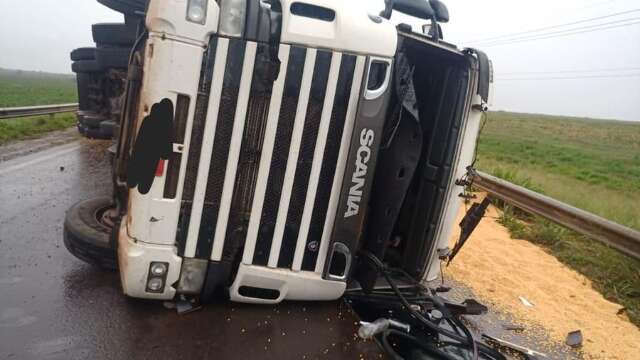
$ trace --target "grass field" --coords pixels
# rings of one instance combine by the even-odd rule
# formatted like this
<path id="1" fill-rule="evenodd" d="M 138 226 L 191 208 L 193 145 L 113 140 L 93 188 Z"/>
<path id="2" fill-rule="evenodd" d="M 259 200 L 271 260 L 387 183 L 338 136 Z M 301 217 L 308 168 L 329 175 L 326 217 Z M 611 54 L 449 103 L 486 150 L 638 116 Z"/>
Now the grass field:
<path id="1" fill-rule="evenodd" d="M 479 158 L 478 167 L 482 170 L 630 227 L 640 230 L 640 123 L 499 112 L 490 113 L 480 140 L 478 150 Z M 640 326 L 640 262 L 623 255 L 608 247 L 536 217 L 532 217 L 507 207 L 502 220 L 515 237 L 530 240 L 544 246 L 561 261 L 590 278 L 596 287 L 608 298 L 618 302 L 627 308 L 627 313 L 633 322 Z"/>
<path id="2" fill-rule="evenodd" d="M 0 107 L 11 107 L 26 106 L 45 105 L 77 102 L 77 91 L 75 77 L 74 75 L 53 74 L 48 73 L 16 70 L 9 70 L 0 68 Z"/>
<path id="3" fill-rule="evenodd" d="M 0 69 L 0 107 L 10 107 L 44 105 L 77 102 L 77 94 L 75 76 L 71 75 L 51 74 L 47 73 L 4 69 Z M 74 125 L 76 120 L 74 114 L 56 114 L 52 121 L 48 116 L 33 117 L 29 118 L 0 120 L 0 144 L 10 141 L 33 137 L 46 132 L 66 128 Z"/>

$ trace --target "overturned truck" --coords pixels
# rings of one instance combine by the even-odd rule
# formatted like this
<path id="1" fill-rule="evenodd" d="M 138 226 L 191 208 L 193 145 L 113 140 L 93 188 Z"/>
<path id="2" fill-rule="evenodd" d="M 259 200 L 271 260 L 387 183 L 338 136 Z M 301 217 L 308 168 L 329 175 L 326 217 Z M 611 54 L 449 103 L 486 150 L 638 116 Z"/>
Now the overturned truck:
<path id="1" fill-rule="evenodd" d="M 128 22 L 139 21 L 128 59 L 118 123 L 117 154 L 114 162 L 112 198 L 85 200 L 69 210 L 65 224 L 65 245 L 78 258 L 108 269 L 119 269 L 123 292 L 130 297 L 164 300 L 186 295 L 207 303 L 221 298 L 246 303 L 273 304 L 286 300 L 307 301 L 332 300 L 353 295 L 353 304 L 395 298 L 407 312 L 404 322 L 418 322 L 437 335 L 439 328 L 427 312 L 448 305 L 416 280 L 436 277 L 455 225 L 466 168 L 472 164 L 481 117 L 488 106 L 492 81 L 491 63 L 480 50 L 460 49 L 444 41 L 439 23 L 448 21 L 448 10 L 440 1 L 412 0 L 387 1 L 381 15 L 368 14 L 358 2 L 333 0 L 185 0 L 113 1 L 111 5 L 129 13 Z M 487 355 L 490 351 L 458 331 L 465 326 L 454 322 L 448 333 L 465 348 Z M 431 22 L 423 31 L 389 21 L 393 10 Z M 407 306 L 405 302 L 421 298 L 432 307 Z M 368 316 L 379 316 L 376 305 L 367 307 Z"/>

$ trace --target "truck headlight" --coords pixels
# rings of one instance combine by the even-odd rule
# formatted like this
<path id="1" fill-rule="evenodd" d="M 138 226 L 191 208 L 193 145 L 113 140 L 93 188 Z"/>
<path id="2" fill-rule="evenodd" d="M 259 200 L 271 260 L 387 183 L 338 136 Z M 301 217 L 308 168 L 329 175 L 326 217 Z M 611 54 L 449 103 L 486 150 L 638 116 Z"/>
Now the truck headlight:
<path id="1" fill-rule="evenodd" d="M 147 282 L 146 291 L 152 293 L 163 293 L 164 291 L 166 279 L 167 277 L 169 264 L 162 262 L 152 262 L 149 267 Z"/>
<path id="2" fill-rule="evenodd" d="M 246 0 L 223 0 L 220 9 L 220 14 L 219 33 L 223 35 L 239 37 L 243 35 L 245 25 L 246 5 Z"/>
<path id="3" fill-rule="evenodd" d="M 204 25 L 206 21 L 208 0 L 189 0 L 187 8 L 187 19 L 188 21 Z"/>
<path id="4" fill-rule="evenodd" d="M 160 278 L 153 278 L 149 280 L 147 285 L 148 289 L 152 292 L 162 292 L 162 290 L 164 286 L 163 280 Z"/>
<path id="5" fill-rule="evenodd" d="M 166 273 L 167 267 L 165 263 L 153 263 L 151 266 L 151 274 L 155 276 L 164 276 Z"/>

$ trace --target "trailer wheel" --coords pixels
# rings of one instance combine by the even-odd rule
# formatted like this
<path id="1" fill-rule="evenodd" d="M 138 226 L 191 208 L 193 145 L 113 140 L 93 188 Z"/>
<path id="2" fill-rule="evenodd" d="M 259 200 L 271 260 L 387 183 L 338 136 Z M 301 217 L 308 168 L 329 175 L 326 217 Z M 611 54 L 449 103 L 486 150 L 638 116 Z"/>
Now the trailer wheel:
<path id="1" fill-rule="evenodd" d="M 72 61 L 87 60 L 94 60 L 95 58 L 95 48 L 91 47 L 85 47 L 83 48 L 78 48 L 74 50 L 70 53 L 70 57 Z"/>
<path id="2" fill-rule="evenodd" d="M 72 71 L 75 73 L 96 73 L 103 72 L 103 68 L 101 68 L 96 60 L 80 60 L 72 63 Z"/>
<path id="3" fill-rule="evenodd" d="M 113 224 L 109 225 L 103 218 L 105 214 L 112 206 L 112 202 L 111 198 L 101 197 L 80 202 L 70 208 L 67 213 L 64 224 L 64 244 L 70 253 L 79 259 L 106 270 L 117 270 L 117 252 L 111 237 L 113 228 L 115 228 Z"/>
<path id="4" fill-rule="evenodd" d="M 99 45 L 122 46 L 130 47 L 135 43 L 136 37 L 136 27 L 127 25 L 123 23 L 99 23 L 92 25 L 92 31 L 94 42 Z"/>
<path id="5" fill-rule="evenodd" d="M 104 47 L 96 49 L 96 60 L 98 64 L 101 68 L 108 69 L 113 68 L 122 69 L 126 69 L 128 66 L 131 50 L 130 48 L 114 47 Z"/>
<path id="6" fill-rule="evenodd" d="M 112 120 L 107 120 L 109 121 L 105 121 L 100 124 L 100 130 L 105 136 L 109 136 L 109 138 L 111 138 L 115 137 L 118 132 L 119 125 L 114 121 Z"/>
<path id="7" fill-rule="evenodd" d="M 99 128 L 101 123 L 109 119 L 103 116 L 103 115 L 91 112 L 79 112 L 78 115 L 79 122 L 89 128 Z"/>

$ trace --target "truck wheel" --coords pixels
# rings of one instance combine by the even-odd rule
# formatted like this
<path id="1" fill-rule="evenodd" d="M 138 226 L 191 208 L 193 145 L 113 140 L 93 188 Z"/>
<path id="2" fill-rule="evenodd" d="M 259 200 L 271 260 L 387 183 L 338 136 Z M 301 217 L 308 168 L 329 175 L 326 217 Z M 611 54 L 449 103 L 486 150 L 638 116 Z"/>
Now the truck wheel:
<path id="1" fill-rule="evenodd" d="M 147 0 L 98 0 L 98 2 L 114 10 L 127 15 L 135 15 L 139 16 L 146 11 L 146 6 Z"/>
<path id="2" fill-rule="evenodd" d="M 110 134 L 105 132 L 99 127 L 95 128 L 91 127 L 89 127 L 85 129 L 85 137 L 90 138 L 88 139 L 104 140 L 108 140 L 113 138 L 114 137 Z"/>
<path id="3" fill-rule="evenodd" d="M 98 64 L 97 60 L 80 60 L 72 63 L 72 71 L 76 73 L 98 73 L 104 71 Z"/>
<path id="4" fill-rule="evenodd" d="M 119 125 L 114 121 L 112 120 L 107 120 L 109 121 L 105 121 L 100 124 L 100 130 L 104 135 L 110 137 L 108 138 L 113 138 L 117 134 Z"/>
<path id="5" fill-rule="evenodd" d="M 117 254 L 116 249 L 111 239 L 112 229 L 102 218 L 106 211 L 112 207 L 112 201 L 110 198 L 102 197 L 80 202 L 73 206 L 68 210 L 64 224 L 64 244 L 70 253 L 81 260 L 106 270 L 113 270 L 117 269 Z"/>
<path id="6" fill-rule="evenodd" d="M 101 68 L 108 69 L 114 68 L 127 69 L 129 61 L 129 56 L 131 52 L 131 48 L 115 47 L 106 47 L 102 48 L 96 48 L 96 59 L 98 64 Z"/>
<path id="7" fill-rule="evenodd" d="M 70 53 L 70 57 L 72 61 L 87 60 L 94 60 L 95 58 L 95 48 L 91 47 L 85 47 L 83 48 L 79 48 L 74 50 Z"/>
<path id="8" fill-rule="evenodd" d="M 135 43 L 136 37 L 136 27 L 128 26 L 123 23 L 100 23 L 92 25 L 92 31 L 94 42 L 100 45 L 123 46 L 131 47 Z"/>
<path id="9" fill-rule="evenodd" d="M 79 122 L 89 128 L 99 128 L 101 123 L 109 119 L 102 115 L 90 112 L 79 111 L 78 116 Z"/>

